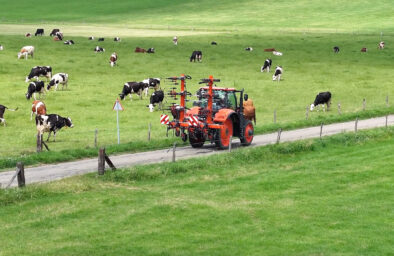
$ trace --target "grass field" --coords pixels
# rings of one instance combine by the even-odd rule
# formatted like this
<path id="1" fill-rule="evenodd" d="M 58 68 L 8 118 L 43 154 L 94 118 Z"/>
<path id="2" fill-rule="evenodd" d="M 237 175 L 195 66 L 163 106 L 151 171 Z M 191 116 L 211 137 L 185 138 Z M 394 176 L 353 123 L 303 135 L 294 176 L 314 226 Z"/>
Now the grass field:
<path id="1" fill-rule="evenodd" d="M 43 185 L 32 185 L 24 189 L 0 190 L 0 255 L 7 255 L 334 255 L 390 255 L 393 251 L 393 171 L 394 129 L 382 129 L 354 134 L 345 134 L 319 140 L 301 142 L 250 149 L 243 149 L 231 154 L 223 154 L 200 159 L 145 166 L 122 170 L 99 177 L 94 174 L 78 177 Z"/>

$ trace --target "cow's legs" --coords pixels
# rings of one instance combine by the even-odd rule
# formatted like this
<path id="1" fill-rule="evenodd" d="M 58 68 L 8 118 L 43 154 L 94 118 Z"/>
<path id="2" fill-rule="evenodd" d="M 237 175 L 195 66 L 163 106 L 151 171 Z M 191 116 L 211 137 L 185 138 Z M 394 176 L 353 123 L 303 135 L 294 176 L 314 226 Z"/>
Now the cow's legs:
<path id="1" fill-rule="evenodd" d="M 162 110 L 162 102 L 159 102 L 159 109 Z"/>
<path id="2" fill-rule="evenodd" d="M 132 93 L 130 93 L 130 99 L 132 102 Z"/>
<path id="3" fill-rule="evenodd" d="M 49 132 L 48 136 L 47 141 L 49 141 L 50 136 L 52 132 L 53 131 L 49 131 Z"/>
<path id="4" fill-rule="evenodd" d="M 0 125 L 3 121 L 4 128 L 6 126 L 6 122 L 4 118 L 0 118 Z"/>
<path id="5" fill-rule="evenodd" d="M 269 73 L 270 69 L 270 68 L 271 67 L 267 66 L 267 73 Z"/>
<path id="6" fill-rule="evenodd" d="M 36 101 L 36 93 L 34 91 L 33 96 Z"/>
<path id="7" fill-rule="evenodd" d="M 31 120 L 32 122 L 32 117 L 34 112 L 32 110 L 31 115 Z"/>
<path id="8" fill-rule="evenodd" d="M 141 101 L 142 97 L 142 93 L 143 93 L 141 88 L 138 92 L 140 99 Z"/>
<path id="9" fill-rule="evenodd" d="M 56 129 L 54 132 L 54 143 L 56 140 Z"/>
<path id="10" fill-rule="evenodd" d="M 327 104 L 327 110 L 328 112 L 331 104 L 331 99 L 330 99 Z"/>

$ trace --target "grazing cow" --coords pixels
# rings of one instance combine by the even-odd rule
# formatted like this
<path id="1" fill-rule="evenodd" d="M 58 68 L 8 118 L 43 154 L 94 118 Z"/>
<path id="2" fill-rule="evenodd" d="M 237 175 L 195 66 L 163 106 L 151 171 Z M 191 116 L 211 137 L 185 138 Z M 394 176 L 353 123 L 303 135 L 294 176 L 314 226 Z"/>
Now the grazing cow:
<path id="1" fill-rule="evenodd" d="M 155 90 L 155 91 L 159 89 L 160 85 L 160 78 L 147 78 L 149 79 L 144 79 L 142 82 L 145 86 L 144 90 L 145 94 L 146 97 L 148 93 L 148 91 L 151 88 Z"/>
<path id="2" fill-rule="evenodd" d="M 253 51 L 253 48 L 252 47 L 248 47 L 244 49 L 247 51 Z"/>
<path id="3" fill-rule="evenodd" d="M 178 40 L 177 36 L 174 36 L 172 42 L 173 40 L 174 45 L 177 45 L 178 44 Z"/>
<path id="4" fill-rule="evenodd" d="M 44 35 L 44 29 L 37 29 L 35 33 L 35 36 L 40 35 L 40 36 Z"/>
<path id="5" fill-rule="evenodd" d="M 88 38 L 88 40 L 92 40 L 96 39 L 92 36 Z"/>
<path id="6" fill-rule="evenodd" d="M 47 77 L 45 78 L 50 79 L 52 75 L 52 68 L 49 66 L 36 66 L 32 68 L 29 74 L 26 78 L 25 82 L 27 82 L 34 78 L 38 81 L 39 77 L 42 76 Z"/>
<path id="7" fill-rule="evenodd" d="M 1 44 L 0 46 L 0 50 L 1 52 L 4 48 Z"/>
<path id="8" fill-rule="evenodd" d="M 281 56 L 284 54 L 282 52 L 274 51 L 272 53 L 277 56 Z"/>
<path id="9" fill-rule="evenodd" d="M 104 41 L 104 38 L 99 38 L 98 41 Z"/>
<path id="10" fill-rule="evenodd" d="M 202 59 L 202 52 L 200 51 L 193 51 L 193 52 L 190 58 L 190 62 L 194 61 L 195 62 L 196 60 L 200 62 Z"/>
<path id="11" fill-rule="evenodd" d="M 28 88 L 26 95 L 26 99 L 29 100 L 32 96 L 32 94 L 35 101 L 36 99 L 36 95 L 37 91 L 39 93 L 39 97 L 41 97 L 41 92 L 42 94 L 45 90 L 44 82 L 42 81 L 38 81 L 34 82 L 30 82 Z"/>
<path id="12" fill-rule="evenodd" d="M 114 41 L 119 42 L 121 41 L 120 37 L 116 37 L 115 36 Z"/>
<path id="13" fill-rule="evenodd" d="M 6 121 L 4 117 L 4 113 L 6 109 L 11 110 L 9 111 L 14 111 L 18 110 L 18 106 L 16 109 L 10 109 L 3 105 L 0 105 L 0 125 L 3 121 L 3 125 L 6 126 Z"/>
<path id="14" fill-rule="evenodd" d="M 26 60 L 28 57 L 28 55 L 31 55 L 32 59 L 34 55 L 34 50 L 35 50 L 34 46 L 25 46 L 23 47 L 22 48 L 18 54 L 18 59 L 19 59 L 23 56 L 24 56 Z"/>
<path id="15" fill-rule="evenodd" d="M 314 101 L 315 102 L 311 104 L 310 109 L 312 112 L 313 110 L 313 109 L 319 105 L 322 105 L 323 109 L 323 111 L 325 111 L 324 106 L 325 103 L 327 106 L 327 111 L 329 111 L 329 109 L 331 101 L 331 94 L 328 90 L 327 92 L 320 92 L 316 97 Z"/>
<path id="16" fill-rule="evenodd" d="M 49 134 L 47 140 L 48 141 L 50 136 L 53 131 L 54 134 L 54 142 L 56 139 L 56 132 L 62 128 L 63 127 L 68 127 L 73 128 L 73 125 L 71 120 L 69 117 L 65 118 L 60 116 L 56 114 L 50 114 L 48 115 L 37 115 L 36 118 L 36 125 L 38 133 L 41 135 L 45 132 L 49 132 Z"/>
<path id="17" fill-rule="evenodd" d="M 51 79 L 47 86 L 47 90 L 51 90 L 49 89 L 53 86 L 55 86 L 55 91 L 56 91 L 59 84 L 62 84 L 62 90 L 63 90 L 65 86 L 67 90 L 68 80 L 68 74 L 64 73 L 56 73 Z"/>
<path id="18" fill-rule="evenodd" d="M 71 45 L 75 44 L 73 40 L 67 40 L 63 43 L 66 45 Z"/>
<path id="19" fill-rule="evenodd" d="M 277 66 L 275 70 L 275 72 L 273 76 L 273 81 L 277 80 L 279 82 L 281 78 L 281 76 L 283 72 L 283 70 L 281 66 Z"/>
<path id="20" fill-rule="evenodd" d="M 136 47 L 134 52 L 137 53 L 146 53 L 147 51 L 145 49 L 138 47 Z"/>
<path id="21" fill-rule="evenodd" d="M 31 33 L 27 33 L 26 32 L 25 37 L 31 37 L 33 35 Z"/>
<path id="22" fill-rule="evenodd" d="M 63 33 L 61 32 L 56 32 L 54 39 L 56 41 L 62 41 L 64 36 L 63 37 Z"/>
<path id="23" fill-rule="evenodd" d="M 140 96 L 140 100 L 142 98 L 142 94 L 143 90 L 147 87 L 147 85 L 141 82 L 126 82 L 123 87 L 123 91 L 119 95 L 122 101 L 129 93 L 130 95 L 130 100 L 132 100 L 132 93 L 138 94 Z"/>
<path id="24" fill-rule="evenodd" d="M 38 115 L 46 115 L 46 110 L 47 112 L 45 104 L 41 101 L 37 100 L 34 100 L 32 106 L 31 119 L 32 121 L 32 118 L 33 114 Z"/>
<path id="25" fill-rule="evenodd" d="M 157 104 L 159 105 L 159 109 L 162 109 L 162 102 L 164 98 L 164 92 L 162 90 L 158 90 L 158 91 L 153 92 L 150 98 L 150 104 L 146 107 L 149 107 L 151 113 L 153 111 L 156 103 Z"/>
<path id="26" fill-rule="evenodd" d="M 213 41 L 212 40 L 211 45 L 217 45 L 217 42 Z"/>
<path id="27" fill-rule="evenodd" d="M 51 33 L 50 32 L 50 36 L 55 36 L 57 32 L 61 32 L 60 31 L 59 29 L 53 29 Z"/>
<path id="28" fill-rule="evenodd" d="M 263 50 L 266 52 L 271 52 L 276 51 L 275 48 L 268 48 Z"/>
<path id="29" fill-rule="evenodd" d="M 118 57 L 115 51 L 110 57 L 110 64 L 112 68 L 114 65 L 116 65 L 116 64 Z"/>
<path id="30" fill-rule="evenodd" d="M 333 49 L 334 53 L 339 53 L 340 50 L 338 46 L 334 46 Z"/>
<path id="31" fill-rule="evenodd" d="M 382 50 L 382 48 L 383 50 L 385 45 L 384 41 L 381 41 L 378 46 L 378 49 Z"/>
<path id="32" fill-rule="evenodd" d="M 365 47 L 361 49 L 361 52 L 367 52 L 367 47 L 366 49 Z"/>
<path id="33" fill-rule="evenodd" d="M 96 53 L 99 52 L 105 52 L 105 49 L 98 46 L 96 46 L 94 50 Z"/>
<path id="34" fill-rule="evenodd" d="M 263 66 L 261 68 L 261 72 L 264 72 L 265 69 L 268 73 L 270 70 L 270 68 L 272 64 L 272 60 L 270 59 L 266 59 Z"/>
<path id="35" fill-rule="evenodd" d="M 153 48 L 149 48 L 147 51 L 147 53 L 155 53 L 155 49 Z"/>

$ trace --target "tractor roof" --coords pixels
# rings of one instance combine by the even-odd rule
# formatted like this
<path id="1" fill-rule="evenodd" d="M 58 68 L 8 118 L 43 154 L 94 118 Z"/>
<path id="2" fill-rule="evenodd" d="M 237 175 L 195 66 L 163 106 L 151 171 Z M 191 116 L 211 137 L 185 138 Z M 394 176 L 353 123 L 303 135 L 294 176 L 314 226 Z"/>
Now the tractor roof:
<path id="1" fill-rule="evenodd" d="M 216 87 L 212 87 L 213 90 L 228 91 L 236 91 L 236 89 L 234 88 L 230 88 Z M 209 87 L 207 86 L 206 87 L 202 87 L 199 89 L 209 90 Z"/>

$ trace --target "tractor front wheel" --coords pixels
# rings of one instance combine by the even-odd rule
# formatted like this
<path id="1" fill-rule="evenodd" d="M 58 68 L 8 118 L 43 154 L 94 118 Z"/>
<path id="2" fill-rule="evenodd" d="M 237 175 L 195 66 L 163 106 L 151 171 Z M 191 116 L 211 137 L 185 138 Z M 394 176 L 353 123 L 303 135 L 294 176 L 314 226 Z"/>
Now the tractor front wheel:
<path id="1" fill-rule="evenodd" d="M 222 127 L 219 131 L 218 129 L 217 136 L 215 142 L 216 146 L 220 148 L 221 149 L 225 149 L 229 148 L 230 142 L 231 144 L 230 138 L 232 137 L 233 133 L 233 123 L 230 117 L 224 122 L 222 123 L 223 129 Z"/>
<path id="2" fill-rule="evenodd" d="M 254 128 L 252 122 L 248 120 L 243 130 L 243 133 L 240 140 L 241 140 L 241 144 L 244 146 L 247 146 L 251 144 L 253 140 L 254 132 Z"/>

